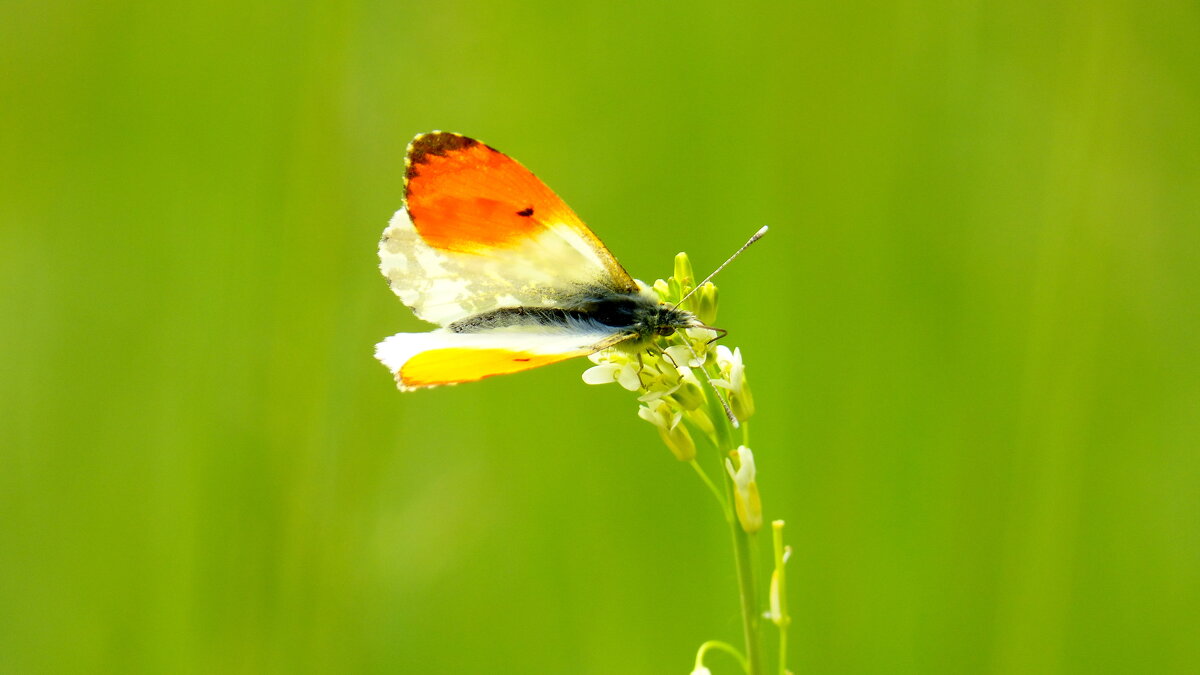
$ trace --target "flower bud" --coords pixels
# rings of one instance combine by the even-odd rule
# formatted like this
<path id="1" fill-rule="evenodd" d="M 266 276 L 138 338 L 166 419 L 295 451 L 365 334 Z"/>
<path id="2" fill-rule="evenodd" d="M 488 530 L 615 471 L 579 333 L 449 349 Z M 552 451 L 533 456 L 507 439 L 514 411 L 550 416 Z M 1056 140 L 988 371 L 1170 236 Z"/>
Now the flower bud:
<path id="1" fill-rule="evenodd" d="M 739 389 L 736 388 L 731 391 L 728 398 L 728 402 L 735 417 L 740 421 L 744 421 L 754 414 L 755 409 L 753 399 L 749 389 L 743 379 L 743 386 Z"/>
<path id="2" fill-rule="evenodd" d="M 652 288 L 662 302 L 667 302 L 671 297 L 671 286 L 666 280 L 658 279 L 654 283 Z"/>
<path id="3" fill-rule="evenodd" d="M 774 570 L 771 575 L 769 591 L 769 610 L 766 617 L 773 623 L 778 626 L 784 626 L 784 617 L 782 609 L 779 585 L 780 570 Z"/>
<path id="4" fill-rule="evenodd" d="M 679 422 L 680 417 L 670 429 L 659 428 L 660 437 L 677 459 L 685 462 L 693 460 L 696 456 L 696 447 L 693 439 L 685 426 Z"/>
<path id="5" fill-rule="evenodd" d="M 718 289 L 712 282 L 707 282 L 693 295 L 692 304 L 693 312 L 701 323 L 708 325 L 714 325 L 716 321 L 718 302 Z"/>
<path id="6" fill-rule="evenodd" d="M 664 443 L 673 454 L 681 461 L 690 461 L 696 457 L 696 449 L 694 441 L 682 421 L 682 413 L 676 411 L 669 405 L 661 399 L 649 401 L 638 409 L 639 417 L 655 425 Z"/>
<path id="7" fill-rule="evenodd" d="M 685 292 L 691 288 L 694 283 L 694 276 L 692 267 L 689 258 L 685 252 L 680 252 L 675 256 L 673 278 L 678 282 Z"/>
<path id="8" fill-rule="evenodd" d="M 731 459 L 726 459 L 726 467 L 734 485 L 735 510 L 739 521 L 744 531 L 753 534 L 762 527 L 762 508 L 756 481 L 756 471 L 753 455 L 747 446 L 740 446 L 729 454 L 739 462 L 736 470 Z"/>

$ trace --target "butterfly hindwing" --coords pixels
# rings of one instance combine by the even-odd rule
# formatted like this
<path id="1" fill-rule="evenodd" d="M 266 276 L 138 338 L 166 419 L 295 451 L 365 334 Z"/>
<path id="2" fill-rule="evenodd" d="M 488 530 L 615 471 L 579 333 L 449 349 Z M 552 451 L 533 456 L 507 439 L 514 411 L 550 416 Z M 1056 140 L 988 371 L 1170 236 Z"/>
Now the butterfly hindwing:
<path id="1" fill-rule="evenodd" d="M 376 357 L 391 370 L 400 389 L 407 391 L 426 387 L 475 381 L 491 376 L 514 373 L 585 355 L 609 347 L 627 337 L 613 332 L 497 330 L 480 333 L 457 333 L 446 330 L 436 330 L 425 333 L 404 333 L 391 336 L 376 346 Z"/>

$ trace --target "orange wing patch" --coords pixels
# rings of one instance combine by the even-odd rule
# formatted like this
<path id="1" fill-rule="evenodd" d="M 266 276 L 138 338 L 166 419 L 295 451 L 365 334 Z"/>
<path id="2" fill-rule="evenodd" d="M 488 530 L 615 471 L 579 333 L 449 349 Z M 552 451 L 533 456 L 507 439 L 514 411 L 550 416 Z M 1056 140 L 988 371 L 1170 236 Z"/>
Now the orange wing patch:
<path id="1" fill-rule="evenodd" d="M 583 246 L 595 252 L 611 276 L 623 286 L 634 287 L 632 281 L 599 240 L 561 199 L 537 177 L 517 161 L 479 141 L 448 132 L 433 132 L 416 137 L 410 144 L 406 161 L 406 206 L 414 227 L 424 242 L 432 248 L 447 252 L 486 255 L 496 249 L 519 248 L 544 235 L 569 233 Z"/>
<path id="2" fill-rule="evenodd" d="M 444 132 L 436 132 L 416 137 L 409 148 L 406 181 L 406 203 L 416 229 L 427 244 L 436 249 L 464 253 L 487 254 L 489 249 L 518 246 L 546 231 L 550 225 L 564 225 L 573 230 L 587 230 L 581 220 L 557 195 L 520 163 L 476 140 Z"/>
<path id="3" fill-rule="evenodd" d="M 420 352 L 404 363 L 396 374 L 397 381 L 402 388 L 416 388 L 474 381 L 493 376 L 513 373 L 546 365 L 587 354 L 590 350 L 555 354 L 542 354 L 497 348 L 443 348 Z"/>

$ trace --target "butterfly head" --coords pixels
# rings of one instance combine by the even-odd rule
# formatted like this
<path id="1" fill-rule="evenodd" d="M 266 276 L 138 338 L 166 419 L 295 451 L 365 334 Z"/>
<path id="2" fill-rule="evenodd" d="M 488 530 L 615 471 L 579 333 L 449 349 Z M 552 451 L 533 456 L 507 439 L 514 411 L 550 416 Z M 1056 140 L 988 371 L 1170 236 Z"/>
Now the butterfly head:
<path id="1" fill-rule="evenodd" d="M 657 306 L 647 311 L 643 320 L 636 328 L 639 334 L 651 334 L 664 337 L 672 335 L 679 329 L 698 324 L 696 319 L 691 313 L 671 307 L 660 302 Z"/>

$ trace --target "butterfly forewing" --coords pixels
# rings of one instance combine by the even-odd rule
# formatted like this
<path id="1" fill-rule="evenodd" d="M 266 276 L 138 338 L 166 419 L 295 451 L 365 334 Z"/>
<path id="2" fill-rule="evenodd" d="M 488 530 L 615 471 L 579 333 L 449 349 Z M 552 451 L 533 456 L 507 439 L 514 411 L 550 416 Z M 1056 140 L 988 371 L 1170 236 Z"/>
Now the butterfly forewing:
<path id="1" fill-rule="evenodd" d="M 603 244 L 559 197 L 520 163 L 478 141 L 455 134 L 436 132 L 419 136 L 411 143 L 406 161 L 406 206 L 393 217 L 380 244 L 381 269 L 394 291 L 421 318 L 443 326 L 478 313 L 509 306 L 558 306 L 564 298 L 585 288 L 602 288 L 617 292 L 634 292 L 637 286 Z"/>

